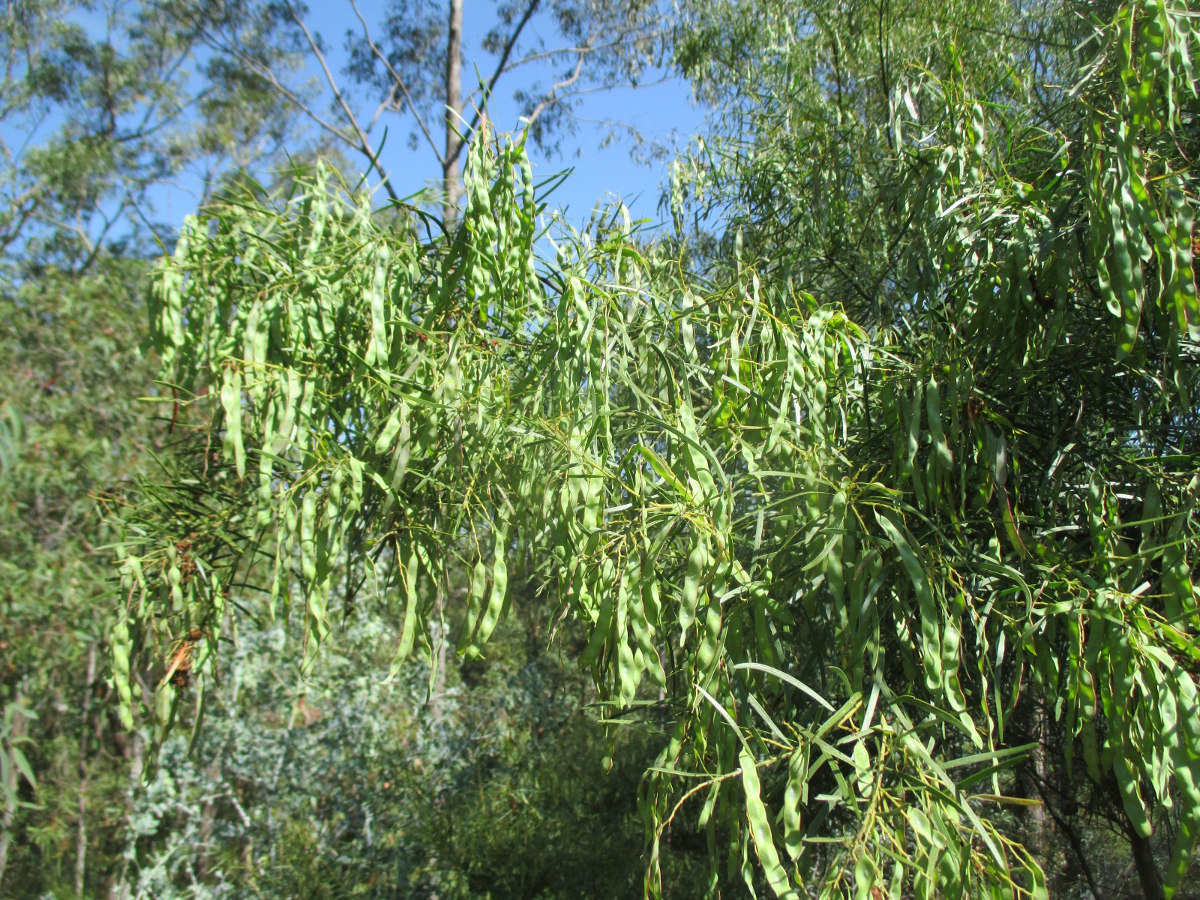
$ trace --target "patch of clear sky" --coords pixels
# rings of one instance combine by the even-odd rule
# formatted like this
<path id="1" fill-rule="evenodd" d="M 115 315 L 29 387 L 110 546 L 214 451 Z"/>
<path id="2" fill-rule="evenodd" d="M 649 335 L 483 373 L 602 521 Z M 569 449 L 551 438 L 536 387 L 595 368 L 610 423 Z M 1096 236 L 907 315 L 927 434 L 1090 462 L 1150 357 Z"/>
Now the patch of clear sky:
<path id="1" fill-rule="evenodd" d="M 646 220 L 651 227 L 670 221 L 669 209 L 660 208 L 673 153 L 686 147 L 691 137 L 702 131 L 705 111 L 692 102 L 688 83 L 667 68 L 647 69 L 636 88 L 628 85 L 588 93 L 576 109 L 576 129 L 562 138 L 559 154 L 549 156 L 529 144 L 536 181 L 572 170 L 547 200 L 549 208 L 561 210 L 568 224 L 581 228 L 599 203 L 625 202 L 634 220 Z M 407 138 L 414 125 L 411 116 L 392 114 L 387 141 L 380 158 L 401 197 L 440 183 L 440 167 L 424 141 L 412 150 Z M 315 1 L 306 19 L 311 29 L 320 34 L 340 85 L 354 89 L 343 69 L 347 34 L 362 34 L 348 0 Z M 495 0 L 464 0 L 464 95 L 490 75 L 496 58 L 482 51 L 482 39 L 494 21 Z M 514 90 L 536 81 L 547 86 L 563 75 L 561 59 L 558 66 L 534 63 L 500 79 L 489 105 L 489 121 L 501 132 L 520 133 L 520 111 L 512 99 Z M 204 190 L 198 172 L 186 172 L 150 192 L 154 219 L 170 227 L 179 225 L 187 214 L 193 212 Z M 0 123 L 0 132 L 10 147 L 35 146 L 61 126 L 63 120 L 52 112 L 37 123 L 33 133 L 14 129 L 14 123 Z M 549 49 L 559 45 L 553 22 L 543 14 L 534 16 L 526 28 L 532 37 L 543 36 Z M 99 39 L 105 31 L 103 10 L 78 11 L 69 17 Z M 626 128 L 637 130 L 646 147 L 656 146 L 665 150 L 658 158 L 635 160 L 635 145 Z M 360 9 L 370 19 L 383 20 L 386 3 L 361 0 Z M 321 69 L 310 56 L 305 74 L 323 83 Z M 443 138 L 439 123 L 428 123 L 439 145 Z M 352 167 L 360 165 L 361 156 L 346 153 Z M 384 136 L 379 126 L 371 136 L 376 143 Z M 317 102 L 323 106 L 331 100 L 326 90 Z M 374 106 L 363 102 L 368 119 Z"/>
<path id="2" fill-rule="evenodd" d="M 689 84 L 676 74 L 662 68 L 645 72 L 637 87 L 621 86 L 587 94 L 576 110 L 576 129 L 562 139 L 560 153 L 550 157 L 529 144 L 536 181 L 570 169 L 571 173 L 547 200 L 550 207 L 562 210 L 567 221 L 577 227 L 585 223 L 596 205 L 619 200 L 627 205 L 633 219 L 646 219 L 652 225 L 670 221 L 669 212 L 659 204 L 666 187 L 672 151 L 682 149 L 703 126 L 704 112 L 691 101 Z M 397 191 L 403 195 L 440 182 L 440 167 L 423 141 L 414 152 L 407 145 L 408 132 L 414 127 L 411 117 L 396 115 L 382 156 Z M 464 95 L 490 76 L 496 59 L 481 50 L 483 38 L 494 22 L 495 0 L 464 0 Z M 520 110 L 512 100 L 514 90 L 536 80 L 544 86 L 563 76 L 562 60 L 556 66 L 534 63 L 500 79 L 487 111 L 495 129 L 516 134 L 521 130 Z M 347 1 L 313 5 L 310 18 L 335 58 L 344 55 L 346 35 L 362 34 Z M 545 15 L 535 15 L 526 28 L 531 37 L 543 36 L 549 49 L 559 45 L 553 24 Z M 634 128 L 648 146 L 665 148 L 663 157 L 640 162 L 633 157 L 635 148 L 626 128 Z M 359 5 L 366 16 L 384 7 L 382 2 Z M 440 128 L 433 135 L 441 142 Z"/>

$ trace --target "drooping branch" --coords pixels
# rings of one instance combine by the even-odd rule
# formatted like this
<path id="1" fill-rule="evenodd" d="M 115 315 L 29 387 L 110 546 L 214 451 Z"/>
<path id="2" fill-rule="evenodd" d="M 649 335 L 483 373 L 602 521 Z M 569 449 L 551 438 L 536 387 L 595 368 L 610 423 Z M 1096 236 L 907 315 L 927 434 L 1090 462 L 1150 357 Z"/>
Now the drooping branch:
<path id="1" fill-rule="evenodd" d="M 290 4 L 287 10 L 293 21 L 299 26 L 324 73 L 326 81 L 346 117 L 349 130 L 344 129 L 317 112 L 311 104 L 285 83 L 268 63 L 241 48 L 234 39 L 224 39 L 193 18 L 185 20 L 196 32 L 202 41 L 214 50 L 235 59 L 248 70 L 267 81 L 285 100 L 320 129 L 342 144 L 355 150 L 367 158 L 369 166 L 378 174 L 390 199 L 399 199 L 368 138 L 350 107 L 314 37 Z"/>

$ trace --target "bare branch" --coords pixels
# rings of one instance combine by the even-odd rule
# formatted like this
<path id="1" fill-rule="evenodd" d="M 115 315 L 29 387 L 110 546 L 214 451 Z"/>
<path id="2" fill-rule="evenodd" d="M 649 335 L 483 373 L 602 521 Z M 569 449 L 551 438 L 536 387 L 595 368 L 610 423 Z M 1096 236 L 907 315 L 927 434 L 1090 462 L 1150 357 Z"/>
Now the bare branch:
<path id="1" fill-rule="evenodd" d="M 266 79 L 278 92 L 300 112 L 315 123 L 320 129 L 330 134 L 344 144 L 354 145 L 353 137 L 340 129 L 313 111 L 312 107 L 280 80 L 273 70 L 262 62 L 239 49 L 236 45 L 219 40 L 216 36 L 206 31 L 202 31 L 205 42 L 215 50 L 229 54 L 262 78 Z"/>
<path id="2" fill-rule="evenodd" d="M 5 218 L 0 221 L 0 251 L 6 251 L 8 246 L 18 239 L 26 223 L 35 216 L 40 202 L 40 195 L 43 189 L 41 185 L 37 185 L 27 190 L 19 196 L 7 201 L 8 211 Z"/>
<path id="3" fill-rule="evenodd" d="M 631 90 L 652 88 L 670 82 L 673 78 L 672 74 L 668 73 L 652 81 L 640 82 L 636 85 L 628 84 L 616 84 L 612 85 L 602 84 L 579 88 L 563 93 L 559 99 L 575 98 L 591 94 L 627 89 Z M 572 114 L 572 118 L 580 122 L 605 123 L 621 125 L 628 124 L 605 119 L 594 119 Z M 560 83 L 567 87 L 565 83 Z"/>
<path id="4" fill-rule="evenodd" d="M 93 240 L 86 230 L 85 224 L 79 219 L 79 223 L 74 230 L 79 234 L 87 252 L 85 259 L 75 269 L 76 274 L 81 274 L 89 270 L 103 249 L 105 239 L 112 228 L 121 218 L 127 206 L 124 198 L 111 216 L 107 216 L 102 213 L 98 214 L 102 224 L 100 232 Z"/>
<path id="5" fill-rule="evenodd" d="M 323 130 L 329 133 L 345 144 L 354 145 L 352 136 L 339 129 L 314 112 L 310 106 L 293 91 L 280 81 L 272 70 L 251 57 L 232 48 L 230 52 L 265 78 L 290 102 L 302 113 L 312 120 Z"/>
<path id="6" fill-rule="evenodd" d="M 301 29 L 312 51 L 323 71 L 329 87 L 345 115 L 350 127 L 354 130 L 358 143 L 358 148 L 368 159 L 371 165 L 381 177 L 382 183 L 390 199 L 398 201 L 399 197 L 390 183 L 389 177 L 378 161 L 378 154 L 373 152 L 368 137 L 359 124 L 356 116 L 349 106 L 330 69 L 324 55 L 317 44 L 313 36 L 293 7 L 289 4 L 288 11 L 296 25 Z"/>
<path id="7" fill-rule="evenodd" d="M 389 89 L 386 97 L 378 104 L 367 128 L 368 131 L 372 130 L 385 110 L 397 108 L 397 95 L 398 87 L 394 82 Z"/>
<path id="8" fill-rule="evenodd" d="M 635 134 L 639 131 L 633 122 L 609 118 L 598 118 L 578 115 L 568 106 L 564 111 L 573 121 L 584 124 L 602 126 L 616 130 L 623 130 L 631 134 Z M 597 85 L 567 92 L 561 95 L 556 99 L 563 101 L 590 94 L 627 88 L 633 89 L 633 85 Z M 671 75 L 667 74 L 653 81 L 640 83 L 637 88 L 648 88 L 667 83 L 671 80 Z"/>
<path id="9" fill-rule="evenodd" d="M 500 77 L 505 73 L 509 58 L 522 32 L 539 5 L 540 0 L 530 0 L 525 12 L 506 42 L 496 67 L 486 86 L 481 102 L 476 109 L 474 116 L 463 137 L 468 138 L 478 127 L 486 104 Z"/>
<path id="10" fill-rule="evenodd" d="M 526 119 L 531 126 L 539 116 L 561 99 L 558 95 L 558 92 L 576 82 L 580 77 L 587 52 L 580 52 L 574 70 L 567 78 L 555 83 Z M 589 39 L 589 45 L 596 35 L 593 34 L 592 39 Z"/>
<path id="11" fill-rule="evenodd" d="M 445 160 L 413 100 L 403 79 L 373 40 L 370 34 L 369 27 L 357 4 L 356 0 L 350 0 L 351 5 L 362 26 L 364 37 L 373 54 L 384 64 L 392 78 L 394 83 L 393 89 L 389 93 L 388 100 L 380 106 L 380 111 L 394 101 L 396 86 L 401 91 L 410 110 L 422 132 L 438 160 L 439 164 L 444 164 Z M 379 110 L 374 118 L 378 118 Z"/>
<path id="12" fill-rule="evenodd" d="M 508 64 L 504 70 L 504 75 L 526 65 L 558 57 L 583 53 L 590 53 L 613 49 L 626 43 L 627 34 L 623 33 L 620 37 L 603 43 L 590 42 L 581 46 L 570 46 L 562 47 L 530 53 Z M 661 38 L 662 32 L 651 35 L 654 39 Z"/>

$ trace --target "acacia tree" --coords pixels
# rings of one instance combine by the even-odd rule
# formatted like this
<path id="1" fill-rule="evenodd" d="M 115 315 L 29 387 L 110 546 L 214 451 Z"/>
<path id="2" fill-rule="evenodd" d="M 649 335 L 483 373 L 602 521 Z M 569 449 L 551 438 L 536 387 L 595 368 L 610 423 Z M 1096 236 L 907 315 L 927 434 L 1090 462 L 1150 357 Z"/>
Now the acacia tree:
<path id="1" fill-rule="evenodd" d="M 428 243 L 404 216 L 383 221 L 323 168 L 295 195 L 210 209 L 189 223 L 160 278 L 154 334 L 194 447 L 124 520 L 122 620 L 113 632 L 113 676 L 125 720 L 148 714 L 162 735 L 180 717 L 198 726 L 226 624 L 297 611 L 310 662 L 362 583 L 379 585 L 401 623 L 395 665 L 452 637 L 465 658 L 484 654 L 518 577 L 549 591 L 588 634 L 581 661 L 605 693 L 614 719 L 664 729 L 662 753 L 644 782 L 650 841 L 648 891 L 657 891 L 661 836 L 686 822 L 705 831 L 729 872 L 778 895 L 1047 896 L 1046 875 L 1005 810 L 1029 803 L 1015 774 L 1029 758 L 1047 790 L 1084 781 L 1115 797 L 1146 894 L 1172 895 L 1185 880 L 1200 825 L 1196 615 L 1195 347 L 1200 323 L 1193 258 L 1191 18 L 1183 4 L 1137 0 L 1089 24 L 1080 75 L 1045 118 L 1046 88 L 1027 40 L 991 45 L 979 72 L 955 49 L 901 68 L 884 117 L 877 99 L 843 108 L 837 84 L 862 85 L 866 69 L 831 79 L 784 14 L 763 45 L 783 49 L 785 84 L 815 91 L 799 122 L 876 135 L 871 178 L 826 143 L 763 154 L 780 172 L 819 173 L 832 191 L 808 213 L 775 177 L 797 244 L 750 212 L 726 259 L 701 283 L 663 247 L 636 246 L 620 219 L 544 262 L 534 255 L 536 200 L 524 147 L 479 134 L 471 145 L 463 219 L 451 236 Z M 129 672 L 166 650 L 151 710 L 135 704 Z M 816 254 L 838 229 L 873 226 L 858 270 L 840 271 L 850 241 Z M 467 569 L 458 633 L 425 627 L 456 599 L 452 580 Z M 1046 751 L 1059 754 L 1066 780 L 1035 764 Z M 1061 726 L 1062 740 L 1047 742 L 1042 719 Z M 958 6 L 921 5 L 954 18 Z M 906 140 L 906 114 L 923 129 Z"/>
<path id="2" fill-rule="evenodd" d="M 1195 448 L 1193 265 L 1190 254 L 1195 94 L 1171 81 L 1172 72 L 1190 73 L 1194 36 L 1173 26 L 1181 7 L 1053 4 L 878 4 L 867 28 L 845 27 L 863 8 L 802 3 L 765 6 L 751 29 L 728 27 L 738 10 L 718 4 L 696 9 L 679 57 L 705 91 L 731 93 L 725 126 L 678 168 L 677 191 L 725 206 L 747 254 L 801 285 L 837 296 L 861 323 L 914 336 L 913 348 L 953 356 L 951 373 L 928 372 L 963 398 L 972 427 L 985 415 L 999 466 L 995 488 L 1003 493 L 1017 534 L 1071 534 L 1069 497 L 1100 483 L 1126 519 L 1141 501 L 1147 518 L 1158 515 L 1158 488 L 1173 482 L 1179 511 L 1188 509 L 1190 450 Z M 1076 719 L 1063 740 L 1059 670 L 1046 653 L 1067 654 L 1060 631 L 1036 631 L 1046 693 L 1026 690 L 1007 727 L 1038 745 L 1017 772 L 1020 791 L 1037 800 L 1021 829 L 1048 861 L 1066 851 L 1062 886 L 1100 879 L 1110 858 L 1115 879 L 1124 862 L 1089 845 L 1110 828 L 1129 842 L 1145 894 L 1155 896 L 1167 841 L 1150 842 L 1125 814 L 1125 803 L 1107 767 L 1081 774 L 1077 734 L 1097 742 Z M 1188 596 L 1187 551 L 1171 546 L 1161 584 Z M 782 53 L 769 37 L 799 21 L 803 34 Z M 1116 314 L 1118 368 L 1103 348 Z M 1171 516 L 1171 545 L 1191 527 Z M 969 520 L 958 514 L 941 527 L 958 532 Z M 1160 290 L 1172 300 L 1156 306 L 1148 301 Z M 973 141 L 972 155 L 960 162 L 961 147 Z M 1142 191 L 1143 179 L 1163 190 Z M 1161 831 L 1177 827 L 1168 815 Z"/>
<path id="3" fill-rule="evenodd" d="M 0 891 L 127 894 L 140 888 L 161 897 L 174 876 L 213 883 L 253 874 L 258 861 L 239 853 L 264 833 L 272 840 L 272 863 L 288 866 L 310 846 L 287 838 L 305 810 L 251 803 L 237 791 L 246 784 L 271 784 L 274 771 L 256 771 L 263 747 L 240 748 L 237 768 L 221 743 L 202 746 L 191 778 L 141 785 L 143 733 L 121 728 L 110 703 L 107 664 L 111 610 L 101 599 L 111 588 L 106 546 L 114 537 L 100 510 L 122 505 L 128 480 L 171 450 L 172 434 L 137 412 L 136 397 L 170 390 L 153 384 L 154 358 L 140 347 L 151 256 L 172 243 L 176 223 L 163 224 L 164 208 L 192 189 L 205 200 L 232 185 L 251 185 L 284 155 L 301 163 L 317 148 L 328 158 L 342 148 L 341 138 L 314 130 L 298 109 L 319 91 L 300 81 L 290 96 L 264 74 L 293 75 L 315 51 L 286 8 L 268 4 L 71 3 L 51 0 L 6 5 L 0 39 L 5 64 L 0 81 L 0 389 L 0 618 Z M 534 777 L 490 768 L 490 745 L 482 741 L 459 754 L 463 766 L 439 782 L 447 822 L 470 835 L 455 789 L 468 771 L 521 792 Z M 209 35 L 235 23 L 241 49 L 251 51 L 262 72 L 214 49 Z M 253 708 L 241 731 L 269 746 L 276 735 L 275 709 Z M 347 804 L 351 813 L 395 811 L 412 795 L 395 792 Z M 466 864 L 445 857 L 439 870 L 430 855 L 422 864 L 440 877 Z M 521 730 L 535 703 L 510 708 L 513 732 Z M 545 739 L 586 741 L 592 732 L 584 728 Z M 340 669 L 322 683 L 331 692 L 346 690 Z M 435 827 L 431 814 L 407 822 L 411 832 Z M 353 655 L 362 668 L 377 663 L 366 646 Z M 358 886 L 357 872 L 335 871 L 334 877 Z M 333 721 L 309 734 L 342 734 Z M 630 831 L 613 829 L 615 848 Z M 451 674 L 450 693 L 465 682 Z M 393 744 L 390 758 L 408 758 Z"/>

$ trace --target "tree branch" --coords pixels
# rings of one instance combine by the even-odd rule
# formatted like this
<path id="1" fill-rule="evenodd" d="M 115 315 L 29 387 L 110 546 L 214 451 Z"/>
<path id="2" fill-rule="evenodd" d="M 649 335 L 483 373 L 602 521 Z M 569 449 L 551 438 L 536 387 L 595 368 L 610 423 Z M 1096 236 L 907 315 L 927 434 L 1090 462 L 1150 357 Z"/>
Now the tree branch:
<path id="1" fill-rule="evenodd" d="M 224 43 L 211 36 L 206 36 L 205 40 L 213 49 L 230 54 L 243 64 L 268 81 L 285 99 L 291 103 L 304 115 L 313 121 L 320 129 L 329 133 L 342 143 L 354 146 L 353 136 L 342 131 L 322 117 L 315 113 L 309 105 L 281 81 L 271 68 L 233 45 Z"/>
<path id="2" fill-rule="evenodd" d="M 1087 855 L 1079 834 L 1065 818 L 1057 812 L 1046 796 L 1046 782 L 1040 778 L 1037 785 L 1042 797 L 1044 807 L 1060 829 L 1066 836 L 1076 860 L 1092 893 L 1096 897 L 1102 896 L 1089 863 Z"/>
<path id="3" fill-rule="evenodd" d="M 91 698 L 95 677 L 97 650 L 96 644 L 93 640 L 88 649 L 82 708 L 82 726 L 80 730 L 80 749 L 78 763 L 78 775 L 79 779 L 77 809 L 76 852 L 74 879 L 75 897 L 82 897 L 86 867 L 87 835 L 86 819 L 87 807 L 88 772 L 88 736 L 87 731 L 91 708 Z"/>
<path id="4" fill-rule="evenodd" d="M 530 53 L 508 64 L 503 74 L 507 74 L 523 66 L 544 60 L 566 55 L 595 52 L 612 49 L 622 45 L 626 42 L 626 34 L 622 33 L 619 38 L 599 44 L 591 43 L 581 46 L 562 47 Z M 654 38 L 662 37 L 662 33 L 655 33 Z"/>
<path id="5" fill-rule="evenodd" d="M 241 49 L 234 40 L 224 40 L 194 20 L 187 21 L 197 32 L 208 46 L 219 52 L 229 54 L 255 73 L 266 80 L 290 103 L 301 113 L 341 143 L 358 150 L 367 157 L 372 168 L 381 176 L 383 185 L 390 198 L 394 200 L 398 198 L 387 174 L 378 163 L 377 154 L 373 152 L 353 113 L 349 108 L 335 82 L 324 58 L 308 30 L 299 19 L 294 10 L 289 5 L 288 12 L 304 33 L 325 73 L 331 88 L 347 114 L 350 124 L 357 134 L 345 131 L 315 112 L 313 108 L 293 90 L 283 83 L 270 66 Z"/>
<path id="6" fill-rule="evenodd" d="M 483 112 L 492 93 L 501 76 L 505 73 L 508 60 L 522 32 L 539 5 L 540 0 L 530 0 L 525 12 L 506 42 L 496 67 L 488 82 L 480 103 L 476 109 L 474 116 L 463 136 L 465 141 L 479 126 Z"/>
<path id="7" fill-rule="evenodd" d="M 358 123 L 357 118 L 349 106 L 331 71 L 323 54 L 311 33 L 290 3 L 287 10 L 293 20 L 303 33 L 312 51 L 323 71 L 328 85 L 356 136 L 358 141 L 358 148 L 367 158 L 381 178 L 384 187 L 390 199 L 398 201 L 399 197 L 392 186 L 388 174 L 378 162 L 378 154 L 372 151 L 369 139 Z"/>
<path id="8" fill-rule="evenodd" d="M 591 50 L 580 50 L 574 70 L 568 77 L 555 83 L 534 108 L 527 118 L 528 123 L 532 125 L 540 115 L 560 100 L 558 93 L 561 89 L 568 87 L 579 79 L 585 59 Z M 591 43 L 591 39 L 589 39 L 589 48 Z"/>
<path id="9" fill-rule="evenodd" d="M 354 12 L 362 26 L 364 37 L 373 54 L 384 64 L 392 78 L 394 85 L 393 89 L 385 103 L 394 102 L 395 88 L 398 87 L 404 97 L 407 104 L 419 127 L 440 164 L 444 164 L 445 160 L 424 120 L 412 99 L 409 91 L 403 79 L 371 37 L 368 25 L 357 4 L 357 0 L 350 0 Z"/>

